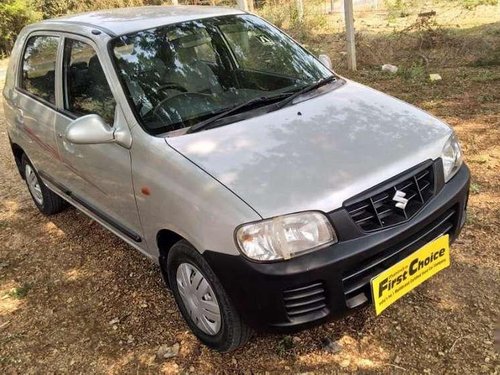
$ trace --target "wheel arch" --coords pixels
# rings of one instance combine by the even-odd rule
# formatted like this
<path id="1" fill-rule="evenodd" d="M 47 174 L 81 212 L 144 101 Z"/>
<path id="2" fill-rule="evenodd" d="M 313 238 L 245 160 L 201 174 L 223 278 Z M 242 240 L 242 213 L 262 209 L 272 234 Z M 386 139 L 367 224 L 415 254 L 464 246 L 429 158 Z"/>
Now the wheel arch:
<path id="1" fill-rule="evenodd" d="M 166 285 L 170 288 L 168 279 L 167 266 L 167 260 L 169 252 L 174 244 L 181 240 L 186 240 L 183 236 L 171 230 L 166 229 L 162 229 L 157 232 L 156 238 L 156 244 L 159 251 L 159 255 L 158 260 L 160 267 L 162 275 Z"/>
<path id="2" fill-rule="evenodd" d="M 10 144 L 14 158 L 18 171 L 22 178 L 25 179 L 24 172 L 22 166 L 22 157 L 25 153 L 26 154 L 22 148 L 22 147 L 17 144 L 10 141 Z"/>
<path id="3" fill-rule="evenodd" d="M 181 240 L 187 240 L 183 236 L 171 230 L 165 229 L 161 229 L 156 236 L 156 243 L 159 251 L 160 257 L 167 257 L 170 250 L 174 244 Z"/>

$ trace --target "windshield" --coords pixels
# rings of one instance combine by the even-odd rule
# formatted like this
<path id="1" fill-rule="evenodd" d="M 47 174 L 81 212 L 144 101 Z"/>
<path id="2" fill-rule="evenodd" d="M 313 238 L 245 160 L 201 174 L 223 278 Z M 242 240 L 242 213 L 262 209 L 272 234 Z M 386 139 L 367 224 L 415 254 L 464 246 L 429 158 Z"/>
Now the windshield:
<path id="1" fill-rule="evenodd" d="M 322 79 L 329 77 L 333 74 L 312 56 L 283 33 L 259 18 L 251 15 L 238 15 L 190 21 L 138 32 L 115 38 L 111 45 L 120 78 L 143 126 L 150 133 L 157 134 L 188 127 L 255 98 L 295 92 Z"/>

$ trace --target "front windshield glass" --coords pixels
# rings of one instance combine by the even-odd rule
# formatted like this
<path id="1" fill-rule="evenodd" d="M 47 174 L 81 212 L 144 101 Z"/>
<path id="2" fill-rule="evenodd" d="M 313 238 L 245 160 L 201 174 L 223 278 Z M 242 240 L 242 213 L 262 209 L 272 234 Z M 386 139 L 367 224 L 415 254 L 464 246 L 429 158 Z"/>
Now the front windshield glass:
<path id="1" fill-rule="evenodd" d="M 120 77 L 143 126 L 151 133 L 157 134 L 191 126 L 235 106 L 255 98 L 295 92 L 333 74 L 312 56 L 279 30 L 257 17 L 249 15 L 238 15 L 190 21 L 138 32 L 118 37 L 112 41 L 112 49 Z"/>

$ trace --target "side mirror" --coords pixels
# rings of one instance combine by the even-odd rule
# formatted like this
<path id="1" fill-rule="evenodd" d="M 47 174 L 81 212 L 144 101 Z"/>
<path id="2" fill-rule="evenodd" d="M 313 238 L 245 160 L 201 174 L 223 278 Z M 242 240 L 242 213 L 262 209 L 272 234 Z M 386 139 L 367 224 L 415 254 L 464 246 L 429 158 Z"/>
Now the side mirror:
<path id="1" fill-rule="evenodd" d="M 322 54 L 318 56 L 319 61 L 326 67 L 331 70 L 332 68 L 332 64 L 331 60 L 329 56 L 325 54 Z"/>
<path id="2" fill-rule="evenodd" d="M 73 121 L 66 130 L 65 138 L 70 142 L 74 144 L 94 144 L 111 143 L 115 141 L 114 130 L 106 124 L 100 116 L 94 114 L 90 114 L 79 118 Z"/>

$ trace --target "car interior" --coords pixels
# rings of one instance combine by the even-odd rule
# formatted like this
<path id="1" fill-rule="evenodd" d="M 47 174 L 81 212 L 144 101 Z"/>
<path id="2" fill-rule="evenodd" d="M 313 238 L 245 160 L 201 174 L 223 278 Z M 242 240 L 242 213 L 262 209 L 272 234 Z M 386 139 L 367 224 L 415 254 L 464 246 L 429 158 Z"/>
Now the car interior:
<path id="1" fill-rule="evenodd" d="M 191 119 L 199 119 L 200 113 L 211 114 L 217 109 L 224 108 L 235 104 L 236 91 L 239 102 L 245 101 L 258 95 L 294 84 L 296 80 L 282 75 L 256 70 L 249 70 L 238 67 L 220 36 L 210 34 L 204 29 L 199 29 L 193 32 L 175 35 L 178 31 L 167 33 L 163 38 L 163 45 L 159 47 L 155 45 L 149 50 L 139 52 L 133 44 L 124 44 L 114 49 L 130 97 L 143 120 L 151 127 L 165 127 L 165 123 L 170 123 L 172 130 L 186 127 Z"/>
<path id="2" fill-rule="evenodd" d="M 79 116 L 95 113 L 100 115 L 107 122 L 112 126 L 114 114 L 114 99 L 100 62 L 96 53 L 90 46 L 78 41 L 69 41 L 66 46 L 65 55 L 66 88 L 67 88 L 66 106 L 69 111 Z M 75 59 L 74 52 L 79 46 L 80 56 Z"/>

